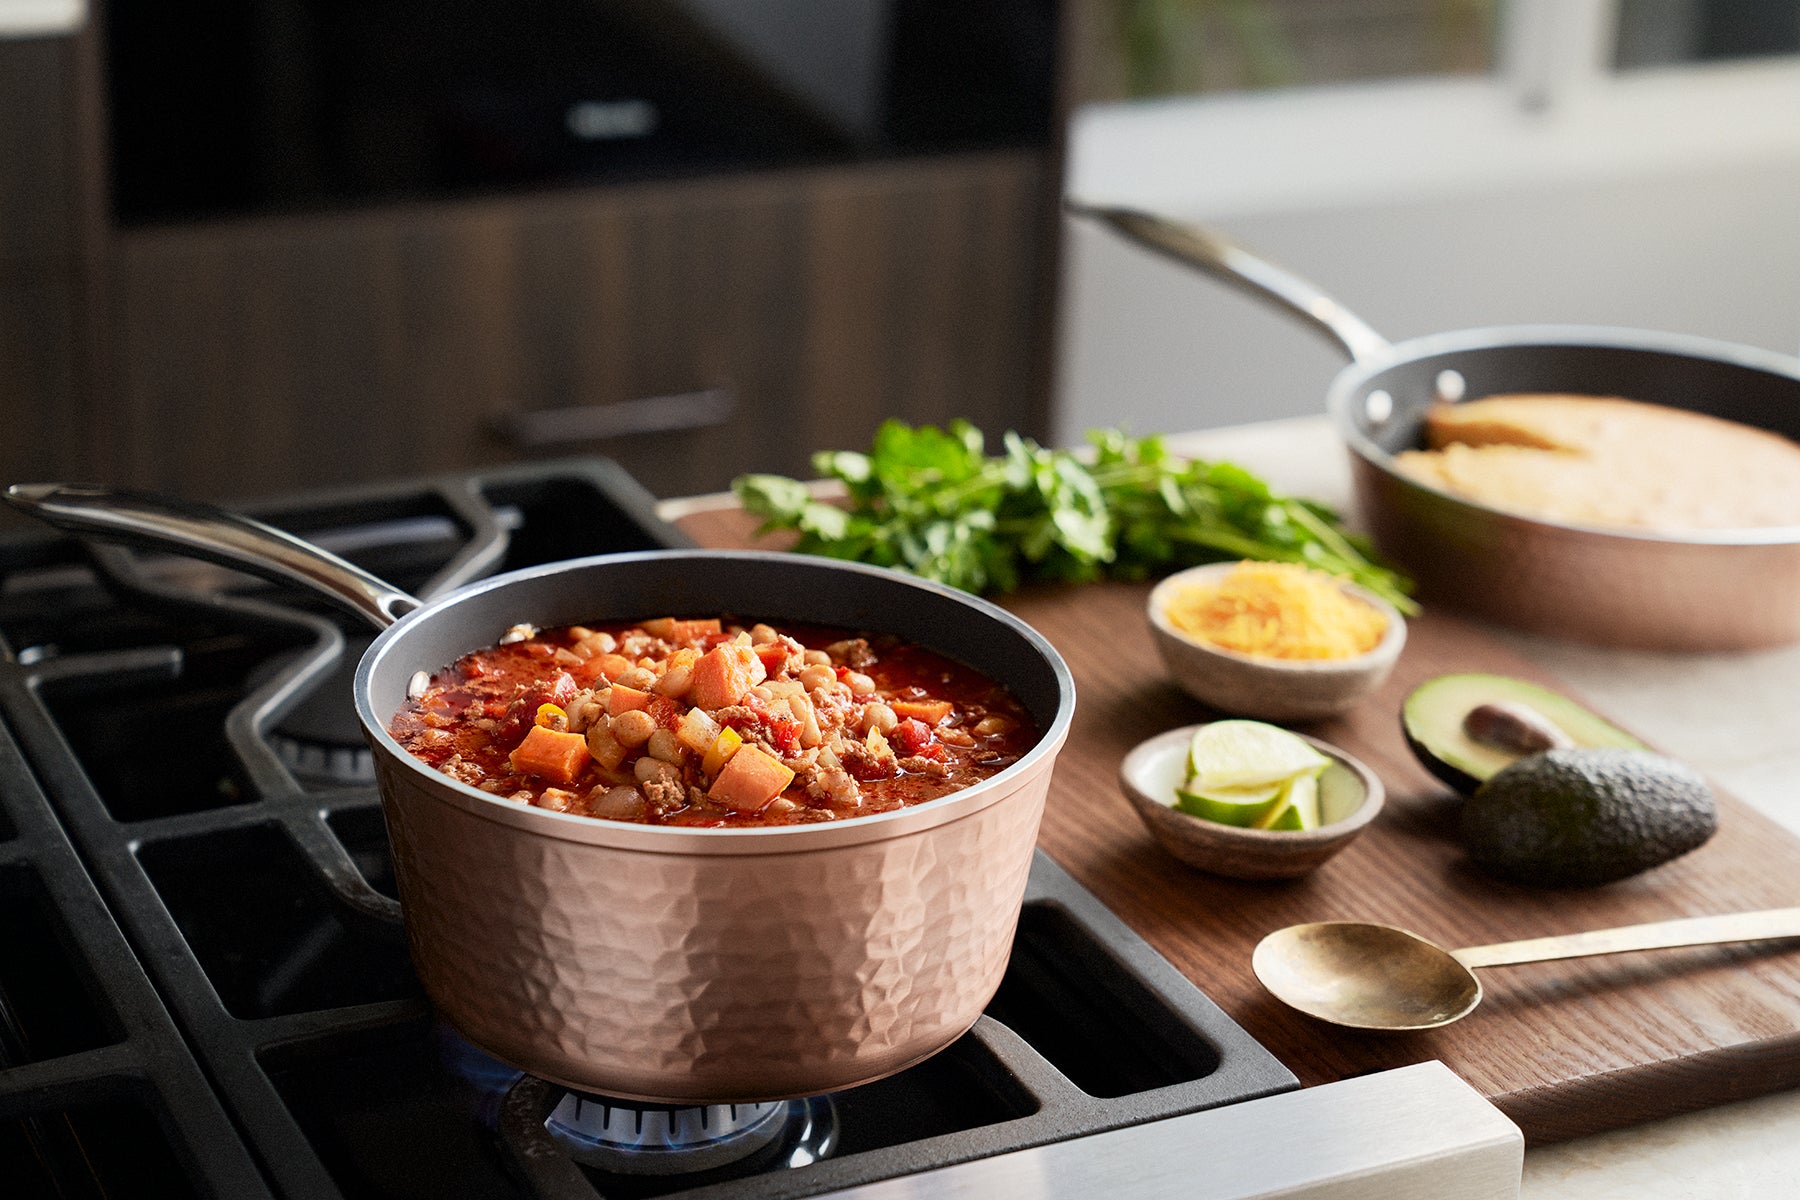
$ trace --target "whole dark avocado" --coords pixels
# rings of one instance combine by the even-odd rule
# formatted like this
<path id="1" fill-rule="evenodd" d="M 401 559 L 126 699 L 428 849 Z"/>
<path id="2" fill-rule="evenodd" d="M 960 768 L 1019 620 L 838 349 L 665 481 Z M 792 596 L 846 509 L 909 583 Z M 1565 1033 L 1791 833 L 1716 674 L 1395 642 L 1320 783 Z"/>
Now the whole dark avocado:
<path id="1" fill-rule="evenodd" d="M 1707 841 L 1717 828 L 1717 808 L 1707 783 L 1687 765 L 1645 751 L 1617 748 L 1552 749 L 1522 758 L 1496 773 L 1467 800 L 1461 813 L 1460 836 L 1471 859 L 1486 871 L 1519 883 L 1557 887 L 1592 887 L 1637 874 L 1689 852 Z"/>

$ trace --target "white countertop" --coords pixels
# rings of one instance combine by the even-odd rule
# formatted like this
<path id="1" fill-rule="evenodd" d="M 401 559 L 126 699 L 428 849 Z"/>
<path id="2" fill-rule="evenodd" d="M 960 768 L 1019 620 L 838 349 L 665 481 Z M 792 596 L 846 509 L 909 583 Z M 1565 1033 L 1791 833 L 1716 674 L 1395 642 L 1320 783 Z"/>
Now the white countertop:
<path id="1" fill-rule="evenodd" d="M 1727 790 L 1795 832 L 1800 832 L 1800 647 L 1740 654 L 1678 655 L 1596 649 L 1504 632 L 1501 637 L 1611 716 L 1667 752 L 1694 765 Z M 1521 1196 L 1528 1200 L 1764 1200 L 1800 1194 L 1800 1091 L 1787 1092 L 1527 1152 Z M 1224 429 L 1170 439 L 1183 453 L 1234 460 L 1263 475 L 1278 489 L 1348 507 L 1350 484 L 1347 456 L 1326 418 L 1305 418 Z"/>

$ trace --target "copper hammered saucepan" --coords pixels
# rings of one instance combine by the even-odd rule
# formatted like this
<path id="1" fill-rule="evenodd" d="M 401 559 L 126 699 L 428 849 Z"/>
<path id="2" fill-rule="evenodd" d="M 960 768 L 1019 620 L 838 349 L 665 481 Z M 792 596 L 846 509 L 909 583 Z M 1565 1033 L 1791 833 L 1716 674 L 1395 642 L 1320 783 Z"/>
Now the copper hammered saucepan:
<path id="1" fill-rule="evenodd" d="M 972 1025 L 999 986 L 1017 923 L 1053 761 L 1069 732 L 1075 697 L 1069 669 L 1042 636 L 1001 608 L 956 591 L 884 569 L 776 553 L 665 551 L 612 555 L 511 572 L 424 604 L 339 558 L 246 517 L 157 497 L 67 485 L 14 485 L 5 497 L 19 509 L 80 535 L 161 546 L 320 591 L 383 630 L 357 666 L 353 701 L 374 755 L 413 963 L 433 1005 L 465 1037 L 502 1060 L 557 1083 L 629 1099 L 678 1104 L 762 1101 L 834 1091 L 896 1072 L 944 1048 Z M 576 817 L 504 801 L 429 770 L 385 732 L 416 671 L 438 669 L 523 621 L 544 627 L 668 614 L 718 614 L 843 626 L 898 635 L 955 658 L 1008 685 L 1044 732 L 1021 761 L 978 785 L 923 805 L 863 818 L 795 827 L 727 830 L 656 827 Z"/>
<path id="2" fill-rule="evenodd" d="M 1330 339 L 1352 359 L 1331 383 L 1326 406 L 1348 447 L 1359 508 L 1380 550 L 1415 576 L 1427 604 L 1442 603 L 1515 628 L 1596 644 L 1677 651 L 1735 650 L 1800 642 L 1800 527 L 1667 533 L 1577 525 L 1508 513 L 1440 491 L 1395 469 L 1393 455 L 1421 444 L 1424 413 L 1432 403 L 1509 393 L 1563 393 L 1622 397 L 1710 414 L 1800 439 L 1800 360 L 1759 349 L 1693 337 L 1611 328 L 1544 325 L 1463 330 L 1391 343 L 1317 286 L 1211 233 L 1137 211 L 1071 204 L 1070 209 L 1139 244 L 1273 303 Z"/>

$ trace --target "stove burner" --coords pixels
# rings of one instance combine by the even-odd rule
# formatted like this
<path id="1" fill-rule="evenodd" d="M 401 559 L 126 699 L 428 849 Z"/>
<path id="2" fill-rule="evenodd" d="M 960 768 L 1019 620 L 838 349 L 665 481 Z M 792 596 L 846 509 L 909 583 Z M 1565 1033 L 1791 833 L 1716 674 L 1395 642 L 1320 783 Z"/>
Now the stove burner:
<path id="1" fill-rule="evenodd" d="M 373 639 L 365 636 L 347 636 L 341 655 L 330 671 L 313 685 L 309 693 L 268 731 L 265 738 L 292 775 L 301 783 L 322 786 L 372 785 L 375 781 L 373 756 L 366 743 L 351 701 L 355 668 Z M 292 656 L 281 656 L 271 660 L 251 676 L 254 687 L 291 665 Z"/>
<path id="2" fill-rule="evenodd" d="M 370 785 L 376 781 L 372 753 L 365 747 L 338 746 L 314 744 L 289 735 L 281 730 L 273 730 L 268 736 L 268 740 L 282 762 L 300 783 L 320 785 Z"/>
<path id="3" fill-rule="evenodd" d="M 681 1108 L 628 1106 L 617 1101 L 570 1091 L 563 1097 L 544 1124 L 549 1134 L 577 1161 L 614 1174 L 668 1176 L 714 1170 L 755 1158 L 758 1170 L 805 1166 L 829 1156 L 837 1146 L 837 1116 L 829 1098 Z"/>

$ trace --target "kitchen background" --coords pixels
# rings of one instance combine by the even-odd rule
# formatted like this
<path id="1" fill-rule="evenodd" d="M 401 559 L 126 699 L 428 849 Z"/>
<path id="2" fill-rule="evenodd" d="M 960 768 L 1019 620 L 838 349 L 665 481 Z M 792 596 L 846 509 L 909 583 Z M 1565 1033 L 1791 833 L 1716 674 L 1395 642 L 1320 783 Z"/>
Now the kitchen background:
<path id="1" fill-rule="evenodd" d="M 1322 283 L 1391 337 L 1504 321 L 1580 321 L 1679 330 L 1792 351 L 1800 344 L 1800 5 L 1774 0 L 995 0 L 977 5 L 898 0 L 541 0 L 498 7 L 464 0 L 105 0 L 0 0 L 0 468 L 8 478 L 85 477 L 224 498 L 537 457 L 596 452 L 616 457 L 660 496 L 717 489 L 742 469 L 804 472 L 812 448 L 861 445 L 884 415 L 937 423 L 955 416 L 1067 443 L 1092 424 L 1187 428 L 1316 412 L 1335 354 L 1284 319 L 1060 216 L 1061 195 L 1137 205 L 1214 224 Z"/>

